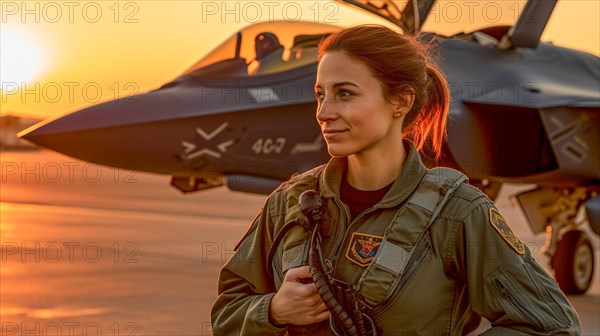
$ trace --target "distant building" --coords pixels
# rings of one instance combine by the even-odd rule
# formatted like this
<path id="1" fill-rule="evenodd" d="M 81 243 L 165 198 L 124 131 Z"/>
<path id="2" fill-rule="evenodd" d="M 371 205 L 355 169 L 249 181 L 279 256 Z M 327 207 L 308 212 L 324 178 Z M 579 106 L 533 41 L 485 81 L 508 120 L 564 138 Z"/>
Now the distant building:
<path id="1" fill-rule="evenodd" d="M 17 138 L 17 133 L 41 121 L 40 119 L 10 115 L 2 115 L 0 118 L 0 149 L 8 149 L 31 148 L 36 148 L 34 145 L 22 139 Z"/>

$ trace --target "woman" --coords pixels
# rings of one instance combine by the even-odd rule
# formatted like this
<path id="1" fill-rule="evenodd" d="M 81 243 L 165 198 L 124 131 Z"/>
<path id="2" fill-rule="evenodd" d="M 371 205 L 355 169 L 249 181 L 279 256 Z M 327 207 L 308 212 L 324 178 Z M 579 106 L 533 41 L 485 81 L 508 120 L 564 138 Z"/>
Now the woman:
<path id="1" fill-rule="evenodd" d="M 504 219 L 488 198 L 478 190 L 462 182 L 462 174 L 446 169 L 428 171 L 422 163 L 418 152 L 426 147 L 438 157 L 443 143 L 450 96 L 446 80 L 429 58 L 426 46 L 382 26 L 366 25 L 347 29 L 330 36 L 320 45 L 318 74 L 315 88 L 318 104 L 316 116 L 332 158 L 328 164 L 291 179 L 273 193 L 241 242 L 235 256 L 222 269 L 219 281 L 219 295 L 212 312 L 214 335 L 346 334 L 359 335 L 385 335 L 416 334 L 449 335 L 464 334 L 475 329 L 483 316 L 493 323 L 487 334 L 579 334 L 579 318 L 556 284 L 532 258 L 528 249 L 512 232 Z M 309 221 L 302 213 L 298 204 L 301 193 L 310 189 L 317 190 L 325 211 L 318 222 Z"/>

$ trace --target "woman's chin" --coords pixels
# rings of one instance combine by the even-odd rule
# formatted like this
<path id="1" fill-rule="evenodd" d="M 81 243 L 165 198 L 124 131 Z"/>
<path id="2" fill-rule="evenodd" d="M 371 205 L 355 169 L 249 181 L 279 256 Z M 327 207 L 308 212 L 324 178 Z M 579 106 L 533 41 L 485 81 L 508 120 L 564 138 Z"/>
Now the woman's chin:
<path id="1" fill-rule="evenodd" d="M 342 148 L 341 146 L 333 145 L 329 145 L 328 147 L 328 151 L 331 157 L 345 157 L 350 155 L 353 154 L 351 151 L 346 148 Z"/>

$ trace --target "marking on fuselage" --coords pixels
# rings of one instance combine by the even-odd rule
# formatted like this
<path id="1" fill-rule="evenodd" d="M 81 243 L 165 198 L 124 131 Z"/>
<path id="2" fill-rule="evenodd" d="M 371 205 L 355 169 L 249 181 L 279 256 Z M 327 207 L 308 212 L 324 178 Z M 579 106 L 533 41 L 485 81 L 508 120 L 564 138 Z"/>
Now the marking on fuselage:
<path id="1" fill-rule="evenodd" d="M 578 136 L 576 136 L 575 135 L 574 140 L 577 144 L 581 146 L 587 151 L 589 150 L 589 145 L 582 139 Z"/>
<path id="2" fill-rule="evenodd" d="M 195 158 L 204 154 L 206 154 L 212 156 L 216 158 L 221 158 L 221 154 L 218 153 L 209 149 L 204 148 L 204 149 L 198 151 L 193 153 L 186 156 L 186 159 L 190 160 L 191 159 Z"/>
<path id="3" fill-rule="evenodd" d="M 193 144 L 185 141 L 182 141 L 182 145 L 186 148 L 184 148 L 184 153 L 186 153 L 186 154 L 192 151 L 196 148 L 196 145 Z"/>
<path id="4" fill-rule="evenodd" d="M 211 133 L 209 134 L 205 132 L 199 127 L 196 128 L 197 133 L 202 136 L 205 140 L 210 140 L 213 138 L 225 129 L 228 125 L 228 124 L 229 123 L 225 122 Z"/>
<path id="5" fill-rule="evenodd" d="M 580 136 L 585 130 L 589 120 L 583 114 L 581 116 L 575 119 L 571 117 L 568 123 L 565 123 L 555 116 L 551 116 L 549 120 L 556 128 L 548 135 L 557 151 L 577 163 L 584 162 L 589 156 L 589 146 L 585 140 Z"/>
<path id="6" fill-rule="evenodd" d="M 216 147 L 220 152 L 207 148 L 203 148 L 196 151 L 198 145 L 190 142 L 184 141 L 180 142 L 184 148 L 184 153 L 183 157 L 185 160 L 189 160 L 193 159 L 202 155 L 206 155 L 211 156 L 215 158 L 221 158 L 223 153 L 227 153 L 227 148 L 233 144 L 235 140 L 228 140 L 216 145 Z M 220 134 L 228 125 L 227 121 L 213 131 L 209 133 L 205 132 L 202 128 L 198 127 L 196 129 L 196 133 L 205 140 L 209 141 L 216 137 L 219 133 Z"/>
<path id="7" fill-rule="evenodd" d="M 232 140 L 230 140 L 220 144 L 217 146 L 219 150 L 223 153 L 225 153 L 227 148 L 228 147 L 234 143 L 234 141 Z"/>
<path id="8" fill-rule="evenodd" d="M 323 146 L 324 143 L 323 138 L 319 133 L 316 138 L 313 142 L 309 143 L 297 143 L 293 148 L 291 151 L 291 154 L 305 153 L 312 152 L 319 152 Z"/>
<path id="9" fill-rule="evenodd" d="M 550 118 L 549 120 L 556 126 L 560 128 L 564 127 L 564 125 L 559 119 L 554 116 L 550 116 Z"/>

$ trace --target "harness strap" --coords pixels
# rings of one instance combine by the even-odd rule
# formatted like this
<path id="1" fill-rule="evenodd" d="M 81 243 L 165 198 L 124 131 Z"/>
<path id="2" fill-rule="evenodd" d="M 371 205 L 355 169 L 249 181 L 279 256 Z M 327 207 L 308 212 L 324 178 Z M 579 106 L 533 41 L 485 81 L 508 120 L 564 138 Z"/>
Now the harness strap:
<path id="1" fill-rule="evenodd" d="M 278 248 L 282 249 L 282 257 L 281 274 L 285 273 L 287 270 L 304 265 L 307 265 L 309 252 L 309 235 L 306 224 L 307 220 L 299 208 L 299 197 L 301 193 L 307 190 L 319 190 L 318 181 L 325 167 L 324 165 L 313 169 L 302 175 L 292 177 L 285 191 L 287 208 L 285 213 L 284 224 L 282 228 L 276 235 L 272 245 L 269 250 L 268 265 L 273 266 L 273 258 Z"/>
<path id="2" fill-rule="evenodd" d="M 426 243 L 424 236 L 441 211 L 455 189 L 467 180 L 465 175 L 453 169 L 440 167 L 429 170 L 424 176 L 416 190 L 406 203 L 399 209 L 385 232 L 383 240 L 375 257 L 371 264 L 366 268 L 358 282 L 358 292 L 363 303 L 373 308 L 385 302 L 396 290 L 405 271 L 409 265 L 415 262 L 415 252 L 424 250 L 420 247 Z"/>
<path id="3" fill-rule="evenodd" d="M 382 304 L 401 286 L 407 281 L 401 281 L 406 270 L 410 268 L 420 256 L 415 254 L 422 254 L 423 246 L 429 242 L 427 234 L 429 228 L 438 216 L 449 199 L 453 191 L 463 183 L 467 181 L 467 177 L 460 172 L 449 168 L 439 167 L 430 170 L 425 174 L 416 190 L 394 216 L 385 233 L 384 238 L 373 261 L 364 271 L 356 286 L 358 297 L 367 307 L 373 308 Z M 301 225 L 292 225 L 303 217 L 297 205 L 297 197 L 292 195 L 288 201 L 291 205 L 286 213 L 285 226 L 290 225 L 289 232 L 279 232 L 283 237 L 282 262 L 281 269 L 283 273 L 289 269 L 306 264 L 309 249 L 307 245 L 308 239 L 306 231 Z M 315 169 L 309 177 L 297 182 L 303 185 L 302 190 L 313 189 L 317 187 L 322 168 Z M 270 256 L 277 249 L 277 245 L 271 247 Z"/>

